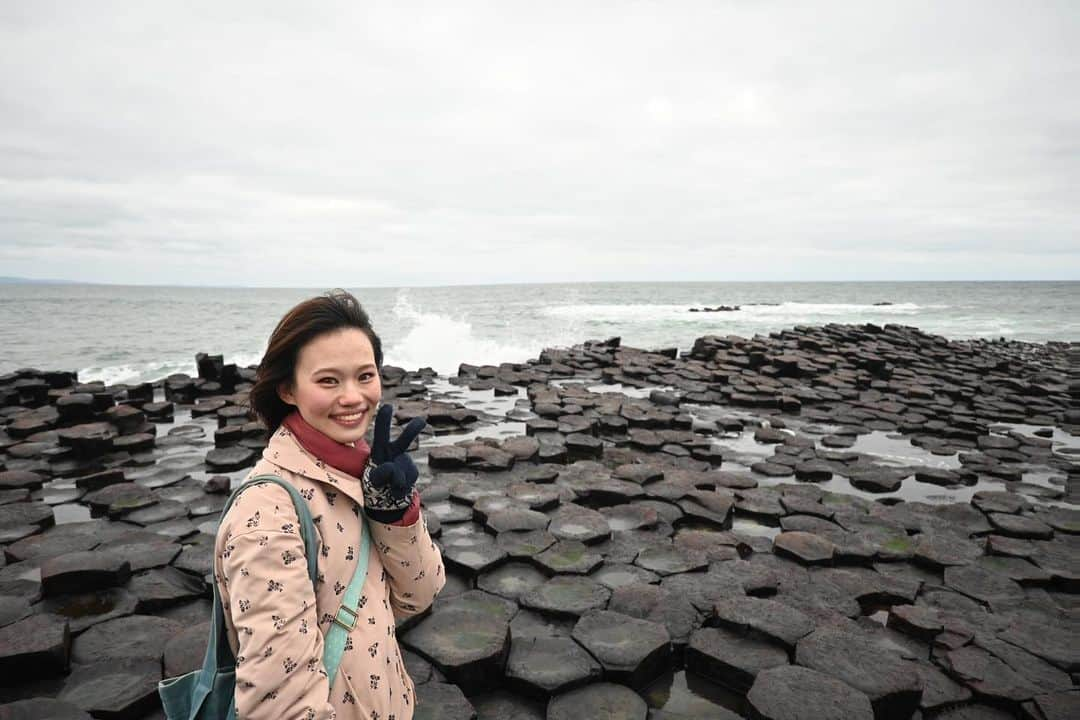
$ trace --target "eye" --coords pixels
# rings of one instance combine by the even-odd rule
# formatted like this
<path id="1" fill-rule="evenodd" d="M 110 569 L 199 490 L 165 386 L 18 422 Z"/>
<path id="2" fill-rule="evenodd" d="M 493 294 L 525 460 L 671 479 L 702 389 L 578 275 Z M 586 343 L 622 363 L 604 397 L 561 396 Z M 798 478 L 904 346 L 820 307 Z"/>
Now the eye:
<path id="1" fill-rule="evenodd" d="M 337 382 L 335 378 L 331 377 L 323 377 L 316 381 L 319 385 L 320 384 L 331 386 Z"/>
<path id="2" fill-rule="evenodd" d="M 360 375 L 359 378 L 361 381 L 368 382 L 375 378 L 375 374 L 370 372 L 365 372 Z"/>

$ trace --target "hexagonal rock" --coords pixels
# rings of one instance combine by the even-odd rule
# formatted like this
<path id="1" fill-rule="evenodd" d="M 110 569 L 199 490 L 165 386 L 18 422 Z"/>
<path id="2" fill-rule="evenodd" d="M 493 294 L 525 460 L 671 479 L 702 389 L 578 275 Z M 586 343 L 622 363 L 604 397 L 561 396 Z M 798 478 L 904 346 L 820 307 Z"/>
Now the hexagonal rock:
<path id="1" fill-rule="evenodd" d="M 708 565 L 707 555 L 703 552 L 674 545 L 655 545 L 641 550 L 635 558 L 634 564 L 663 576 L 707 569 Z"/>
<path id="2" fill-rule="evenodd" d="M 192 625 L 168 641 L 164 649 L 163 664 L 165 677 L 174 677 L 201 668 L 207 647 L 210 621 L 203 622 Z"/>
<path id="3" fill-rule="evenodd" d="M 469 576 L 473 576 L 492 569 L 507 559 L 507 553 L 492 540 L 483 543 L 464 545 L 445 545 L 442 554 L 448 568 L 461 572 Z"/>
<path id="4" fill-rule="evenodd" d="M 46 479 L 37 473 L 26 470 L 10 470 L 0 472 L 0 490 L 15 489 L 19 489 L 36 490 L 42 487 Z"/>
<path id="5" fill-rule="evenodd" d="M 57 437 L 61 446 L 72 448 L 79 455 L 83 457 L 94 457 L 109 452 L 112 448 L 113 441 L 117 435 L 116 431 L 109 423 L 101 422 L 97 423 L 87 423 L 57 430 Z"/>
<path id="6" fill-rule="evenodd" d="M 1019 515 L 992 512 L 986 515 L 995 532 L 1004 536 L 1023 539 L 1042 540 L 1052 539 L 1054 532 L 1050 526 L 1036 518 Z"/>
<path id="7" fill-rule="evenodd" d="M 55 515 L 52 507 L 42 502 L 23 502 L 0 506 L 0 529 L 14 528 L 25 526 L 35 526 L 40 528 L 52 526 L 55 522 Z"/>
<path id="8" fill-rule="evenodd" d="M 1072 720 L 1080 716 L 1080 693 L 1072 692 L 1046 693 L 1036 696 L 1030 705 L 1024 704 L 1025 718 L 1035 718 L 1049 720 Z"/>
<path id="9" fill-rule="evenodd" d="M 42 590 L 45 597 L 68 593 L 85 592 L 122 585 L 127 582 L 131 574 L 130 562 L 117 554 L 104 551 L 87 551 L 64 554 L 44 561 L 41 566 L 41 576 Z"/>
<path id="10" fill-rule="evenodd" d="M 524 559 L 534 557 L 553 545 L 556 541 L 556 537 L 545 531 L 535 531 L 521 532 L 513 531 L 499 534 L 496 539 L 496 544 L 507 552 L 508 556 L 513 559 Z"/>
<path id="11" fill-rule="evenodd" d="M 648 707 L 643 699 L 632 690 L 622 685 L 607 683 L 593 683 L 584 687 L 569 691 L 554 698 L 548 704 L 546 720 L 580 720 L 584 718 L 602 718 L 606 720 L 646 720 Z"/>
<path id="12" fill-rule="evenodd" d="M 986 604 L 1023 602 L 1025 596 L 1023 589 L 1019 584 L 1005 576 L 976 565 L 947 567 L 944 572 L 944 585 Z"/>
<path id="13" fill-rule="evenodd" d="M 795 475 L 796 479 L 806 482 L 825 482 L 831 479 L 833 474 L 832 467 L 824 461 L 813 459 L 797 463 L 794 468 Z"/>
<path id="14" fill-rule="evenodd" d="M 870 698 L 877 720 L 908 720 L 919 707 L 923 687 L 921 679 L 911 662 L 903 659 L 897 654 L 868 641 L 864 634 L 854 632 L 838 626 L 827 626 L 818 629 L 799 641 L 796 648 L 796 663 L 834 677 L 863 692 Z"/>
<path id="15" fill-rule="evenodd" d="M 746 698 L 756 715 L 764 720 L 802 720 L 812 718 L 816 720 L 874 720 L 872 705 L 866 695 L 838 680 L 808 668 L 789 665 L 784 665 L 761 671 L 757 676 Z"/>
<path id="16" fill-rule="evenodd" d="M 893 605 L 889 610 L 887 623 L 889 627 L 894 628 L 904 633 L 925 641 L 932 641 L 944 628 L 941 614 L 935 609 L 917 605 L 908 605 Z"/>
<path id="17" fill-rule="evenodd" d="M 546 511 L 555 508 L 560 502 L 561 492 L 555 487 L 529 482 L 523 482 L 509 485 L 506 490 L 508 497 L 519 502 L 526 504 L 530 509 L 538 511 Z"/>
<path id="18" fill-rule="evenodd" d="M 602 672 L 601 665 L 573 639 L 561 637 L 543 637 L 521 638 L 513 637 L 506 669 L 506 677 L 509 684 L 523 694 L 545 698 L 583 686 L 600 679 Z"/>
<path id="19" fill-rule="evenodd" d="M 522 562 L 509 562 L 494 570 L 480 575 L 477 579 L 477 587 L 490 593 L 516 601 L 523 595 L 547 581 L 547 576 L 533 566 Z"/>
<path id="20" fill-rule="evenodd" d="M 72 673 L 66 679 L 58 699 L 75 705 L 97 717 L 112 718 L 128 718 L 139 717 L 159 706 L 160 702 L 157 691 L 157 684 L 161 677 L 160 663 L 145 660 L 141 661 L 128 661 L 119 662 L 113 661 L 74 666 Z"/>
<path id="21" fill-rule="evenodd" d="M 993 491 L 984 490 L 974 493 L 970 503 L 985 513 L 995 512 L 1012 513 L 1018 513 L 1026 509 L 1030 508 L 1031 504 L 1029 500 L 1015 493 L 1006 491 Z"/>
<path id="22" fill-rule="evenodd" d="M 501 444 L 501 449 L 511 454 L 519 461 L 527 461 L 533 459 L 537 454 L 539 450 L 539 441 L 532 437 L 522 436 L 506 438 Z"/>
<path id="23" fill-rule="evenodd" d="M 920 708 L 925 712 L 937 710 L 949 706 L 968 701 L 972 696 L 971 691 L 943 673 L 938 667 L 927 662 L 917 662 L 915 667 L 923 683 L 924 690 L 920 703 Z"/>
<path id="24" fill-rule="evenodd" d="M 581 541 L 588 544 L 599 542 L 611 536 L 611 529 L 604 515 L 596 511 L 573 504 L 564 504 L 552 514 L 548 531 L 561 540 Z"/>
<path id="25" fill-rule="evenodd" d="M 92 509 L 105 512 L 111 517 L 119 516 L 154 504 L 158 502 L 158 498 L 152 491 L 133 482 L 125 482 L 111 485 L 87 494 L 81 501 L 89 505 Z"/>
<path id="26" fill-rule="evenodd" d="M 778 555 L 792 558 L 806 565 L 826 565 L 831 563 L 835 550 L 835 545 L 830 541 L 816 534 L 799 531 L 786 531 L 778 534 L 773 540 L 774 552 Z"/>
<path id="27" fill-rule="evenodd" d="M 96 624 L 136 613 L 138 599 L 125 588 L 109 588 L 91 592 L 60 595 L 45 598 L 34 607 L 38 611 L 62 616 L 68 618 L 71 634 L 76 635 Z"/>
<path id="28" fill-rule="evenodd" d="M 677 503 L 679 507 L 683 512 L 686 521 L 700 521 L 708 525 L 723 529 L 730 529 L 732 522 L 732 510 L 735 505 L 735 499 L 730 493 L 718 491 L 703 491 L 693 490 L 686 493 Z"/>
<path id="29" fill-rule="evenodd" d="M 132 615 L 97 624 L 76 638 L 72 644 L 71 658 L 73 662 L 87 664 L 102 661 L 134 659 L 148 659 L 160 662 L 166 642 L 183 629 L 182 623 L 146 615 Z"/>
<path id="30" fill-rule="evenodd" d="M 640 485 L 658 481 L 663 479 L 664 473 L 662 469 L 656 466 L 640 463 L 622 464 L 614 469 L 612 476 L 618 479 L 634 482 Z"/>
<path id="31" fill-rule="evenodd" d="M 914 552 L 916 561 L 929 566 L 941 569 L 948 566 L 971 564 L 982 554 L 982 547 L 977 543 L 951 533 L 946 533 L 930 531 L 922 533 L 916 537 Z"/>
<path id="32" fill-rule="evenodd" d="M 534 556 L 533 561 L 551 573 L 589 574 L 603 563 L 603 557 L 597 552 L 582 543 L 574 541 L 559 541 L 554 544 L 544 551 Z"/>
<path id="33" fill-rule="evenodd" d="M 458 469 L 464 467 L 467 459 L 467 450 L 463 447 L 452 445 L 431 447 L 428 453 L 428 464 L 433 469 Z"/>
<path id="34" fill-rule="evenodd" d="M 1003 631 L 997 634 L 999 638 L 1023 649 L 1069 672 L 1080 672 L 1080 632 L 1074 623 L 1054 625 L 1025 617 L 1016 619 Z"/>
<path id="35" fill-rule="evenodd" d="M 491 512 L 487 516 L 485 526 L 495 533 L 501 533 L 509 531 L 520 531 L 545 530 L 551 520 L 544 513 L 522 508 L 508 508 Z"/>
<path id="36" fill-rule="evenodd" d="M 0 720 L 40 720 L 44 718 L 48 720 L 92 720 L 92 716 L 74 705 L 58 700 L 40 697 L 17 701 L 11 703 L 0 705 Z"/>
<path id="37" fill-rule="evenodd" d="M 699 613 L 688 599 L 669 590 L 655 585 L 640 584 L 620 587 L 614 590 L 608 605 L 609 610 L 642 619 L 663 624 L 667 629 L 674 645 L 685 645 L 689 640 L 690 635 L 700 625 Z"/>
<path id="38" fill-rule="evenodd" d="M 0 675 L 5 685 L 14 685 L 62 674 L 68 671 L 71 640 L 68 621 L 65 617 L 49 614 L 36 614 L 0 628 Z"/>
<path id="39" fill-rule="evenodd" d="M 660 518 L 656 510 L 652 508 L 635 504 L 624 504 L 615 506 L 601 508 L 600 512 L 606 517 L 611 530 L 616 531 L 655 527 Z"/>
<path id="40" fill-rule="evenodd" d="M 135 576 L 128 585 L 128 589 L 138 598 L 138 613 L 149 613 L 206 595 L 206 585 L 202 579 L 172 567 L 165 567 L 147 571 Z"/>
<path id="41" fill-rule="evenodd" d="M 980 695 L 1000 702 L 1019 703 L 1030 699 L 1041 691 L 1038 687 L 1016 672 L 1001 660 L 982 648 L 970 645 L 944 653 L 943 664 L 949 673 Z"/>
<path id="42" fill-rule="evenodd" d="M 472 469 L 482 471 L 493 471 L 508 470 L 514 465 L 515 456 L 508 452 L 479 442 L 473 442 L 466 446 L 467 457 L 466 466 Z"/>
<path id="43" fill-rule="evenodd" d="M 574 627 L 572 637 L 590 652 L 603 666 L 605 678 L 636 686 L 642 686 L 656 676 L 663 668 L 671 652 L 670 634 L 662 624 L 636 618 L 616 612 L 603 610 L 594 610 L 584 614 Z"/>
<path id="44" fill-rule="evenodd" d="M 768 668 L 788 664 L 788 654 L 781 646 L 762 639 L 743 635 L 724 628 L 706 627 L 697 630 L 691 635 L 685 656 L 687 670 L 701 676 L 722 684 L 742 694 L 747 692 L 759 672 Z"/>
<path id="45" fill-rule="evenodd" d="M 565 617 L 577 617 L 591 610 L 606 607 L 611 594 L 610 590 L 589 578 L 576 575 L 557 575 L 522 595 L 520 599 L 521 605 L 550 615 Z"/>
<path id="46" fill-rule="evenodd" d="M 611 563 L 605 562 L 602 567 L 591 573 L 589 577 L 614 591 L 621 587 L 633 585 L 638 586 L 653 583 L 659 580 L 659 576 L 652 572 L 633 565 L 622 563 Z"/>
<path id="47" fill-rule="evenodd" d="M 432 612 L 404 634 L 401 639 L 404 645 L 433 663 L 449 680 L 466 692 L 472 693 L 495 687 L 501 682 L 510 643 L 509 623 L 517 609 L 514 603 L 482 591 L 472 590 L 445 601 L 437 602 Z"/>
<path id="48" fill-rule="evenodd" d="M 253 465 L 259 454 L 253 449 L 238 445 L 225 448 L 215 448 L 206 453 L 205 464 L 211 473 L 225 473 L 240 470 Z"/>
<path id="49" fill-rule="evenodd" d="M 476 710 L 458 686 L 449 683 L 437 682 L 428 682 L 416 687 L 416 707 L 414 720 L 476 720 Z"/>
<path id="50" fill-rule="evenodd" d="M 738 632 L 752 631 L 768 638 L 792 650 L 798 641 L 814 630 L 814 622 L 810 617 L 797 609 L 773 600 L 746 596 L 733 596 L 719 600 L 715 605 L 711 623 Z"/>

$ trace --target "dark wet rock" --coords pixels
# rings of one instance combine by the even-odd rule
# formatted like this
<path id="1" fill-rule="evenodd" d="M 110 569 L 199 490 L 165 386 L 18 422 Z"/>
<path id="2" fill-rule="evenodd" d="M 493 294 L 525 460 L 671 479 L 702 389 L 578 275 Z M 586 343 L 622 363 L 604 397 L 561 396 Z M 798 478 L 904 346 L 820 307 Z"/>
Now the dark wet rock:
<path id="1" fill-rule="evenodd" d="M 607 608 L 611 611 L 661 624 L 666 627 L 673 643 L 677 645 L 685 645 L 693 631 L 700 626 L 700 615 L 694 606 L 684 597 L 677 595 L 670 590 L 654 585 L 640 584 L 617 587 L 613 592 Z"/>
<path id="2" fill-rule="evenodd" d="M 149 506 L 129 513 L 125 516 L 125 521 L 142 526 L 151 525 L 179 518 L 185 518 L 189 515 L 187 506 L 179 502 L 168 500 L 163 500 Z"/>
<path id="3" fill-rule="evenodd" d="M 413 720 L 474 720 L 477 716 L 474 708 L 459 687 L 452 684 L 440 682 L 429 682 L 416 687 L 416 707 Z"/>
<path id="4" fill-rule="evenodd" d="M 14 562 L 31 559 L 40 561 L 68 553 L 89 550 L 97 546 L 102 540 L 101 535 L 106 531 L 107 525 L 104 521 L 91 521 L 83 523 L 74 523 L 52 528 L 44 532 L 13 543 L 7 547 L 5 552 L 9 561 Z"/>
<path id="5" fill-rule="evenodd" d="M 511 559 L 525 559 L 534 557 L 553 545 L 556 541 L 556 537 L 545 531 L 530 531 L 526 532 L 503 532 L 496 538 L 496 542 L 507 554 Z"/>
<path id="6" fill-rule="evenodd" d="M 95 625 L 79 636 L 72 642 L 71 657 L 73 662 L 85 664 L 106 660 L 145 659 L 160 661 L 164 647 L 168 640 L 181 631 L 183 626 L 174 621 L 146 615 L 131 615 Z"/>
<path id="7" fill-rule="evenodd" d="M 577 621 L 577 617 L 560 617 L 544 614 L 523 607 L 514 617 L 510 625 L 513 639 L 528 637 L 570 637 L 574 625 Z"/>
<path id="8" fill-rule="evenodd" d="M 589 611 L 606 607 L 611 594 L 610 590 L 590 578 L 576 575 L 558 575 L 537 586 L 519 598 L 522 606 L 541 612 L 558 616 L 580 616 Z"/>
<path id="9" fill-rule="evenodd" d="M 774 551 L 779 555 L 793 558 L 806 565 L 819 565 L 831 563 L 836 546 L 830 541 L 818 535 L 812 533 L 797 531 L 785 531 L 777 535 L 773 540 Z"/>
<path id="10" fill-rule="evenodd" d="M 604 445 L 602 440 L 591 435 L 579 432 L 574 432 L 567 435 L 565 439 L 565 445 L 568 458 L 572 460 L 585 459 L 594 459 L 602 457 Z"/>
<path id="11" fill-rule="evenodd" d="M 1040 510 L 1037 515 L 1038 519 L 1045 523 L 1058 532 L 1073 535 L 1080 534 L 1080 510 L 1072 508 L 1054 507 Z"/>
<path id="12" fill-rule="evenodd" d="M 428 453 L 428 460 L 429 466 L 433 469 L 459 469 L 465 466 L 467 458 L 467 452 L 464 447 L 453 445 L 431 447 Z"/>
<path id="13" fill-rule="evenodd" d="M 511 531 L 545 530 L 550 521 L 547 515 L 537 511 L 521 508 L 508 508 L 488 513 L 486 520 L 486 526 L 494 532 L 499 533 Z"/>
<path id="14" fill-rule="evenodd" d="M 466 466 L 471 469 L 485 472 L 507 470 L 514 466 L 515 456 L 510 453 L 495 447 L 479 442 L 473 442 L 466 446 L 467 459 Z"/>
<path id="15" fill-rule="evenodd" d="M 1005 630 L 998 634 L 1000 639 L 1017 646 L 1069 672 L 1080 672 L 1080 630 L 1074 625 L 1062 627 L 1026 618 L 1020 618 L 1013 621 Z"/>
<path id="16" fill-rule="evenodd" d="M 977 565 L 950 567 L 945 568 L 944 579 L 946 585 L 983 603 L 993 606 L 999 603 L 1015 603 L 1024 601 L 1024 593 L 1019 584 L 1002 575 L 983 568 Z"/>
<path id="17" fill-rule="evenodd" d="M 49 596 L 97 590 L 122 585 L 126 583 L 131 574 L 130 562 L 115 553 L 92 551 L 65 554 L 45 560 L 41 566 L 41 579 L 43 595 Z"/>
<path id="18" fill-rule="evenodd" d="M 946 652 L 944 660 L 946 668 L 952 676 L 958 679 L 980 696 L 1001 702 L 1018 703 L 1030 699 L 1040 692 L 1039 688 L 1014 671 L 1002 661 L 983 649 L 970 645 Z"/>
<path id="19" fill-rule="evenodd" d="M 898 655 L 867 641 L 864 634 L 835 626 L 819 628 L 798 642 L 796 650 L 796 663 L 835 677 L 869 696 L 877 718 L 894 719 L 909 718 L 918 708 L 922 693 L 922 682 L 912 663 L 903 659 Z"/>
<path id="20" fill-rule="evenodd" d="M 542 700 L 522 697 L 507 691 L 499 691 L 474 696 L 470 700 L 476 710 L 478 720 L 545 720 L 546 714 L 546 702 Z"/>
<path id="21" fill-rule="evenodd" d="M 556 487 L 528 482 L 511 484 L 507 489 L 507 494 L 510 498 L 526 505 L 532 510 L 544 512 L 555 508 L 560 503 L 560 491 Z"/>
<path id="22" fill-rule="evenodd" d="M 207 647 L 207 642 L 209 634 L 210 620 L 191 625 L 169 640 L 164 649 L 163 659 L 164 677 L 174 677 L 201 668 Z"/>
<path id="23" fill-rule="evenodd" d="M 76 487 L 91 491 L 99 490 L 108 486 L 126 482 L 127 480 L 125 473 L 121 468 L 114 468 L 92 473 L 74 478 L 74 482 Z"/>
<path id="24" fill-rule="evenodd" d="M 1073 685 L 1072 679 L 1068 673 L 1014 645 L 990 636 L 986 633 L 976 632 L 973 644 L 989 652 L 1015 672 L 1041 690 L 1047 692 L 1072 689 Z"/>
<path id="25" fill-rule="evenodd" d="M 833 467 L 826 462 L 821 460 L 812 459 L 797 463 L 794 467 L 795 477 L 799 480 L 809 482 L 825 482 L 831 479 L 833 472 Z"/>
<path id="26" fill-rule="evenodd" d="M 747 699 L 757 717 L 767 720 L 800 720 L 812 718 L 816 720 L 873 720 L 874 716 L 869 697 L 841 681 L 809 668 L 791 665 L 780 665 L 761 670 L 756 676 L 748 694 Z"/>
<path id="27" fill-rule="evenodd" d="M 759 461 L 751 464 L 751 470 L 756 473 L 769 477 L 786 477 L 794 475 L 795 471 L 792 467 L 774 462 L 764 461 Z"/>
<path id="28" fill-rule="evenodd" d="M 655 527 L 660 518 L 656 510 L 649 507 L 635 504 L 625 504 L 611 507 L 600 508 L 600 512 L 607 518 L 608 525 L 613 531 L 617 531 Z"/>
<path id="29" fill-rule="evenodd" d="M 972 696 L 971 691 L 943 673 L 938 667 L 926 662 L 918 662 L 914 666 L 922 681 L 924 690 L 920 703 L 920 707 L 924 712 L 937 710 L 960 703 L 968 701 Z"/>
<path id="30" fill-rule="evenodd" d="M 125 588 L 109 588 L 90 592 L 79 592 L 45 598 L 34 606 L 34 611 L 62 616 L 68 619 L 71 632 L 76 635 L 95 625 L 109 620 L 134 614 L 139 600 Z"/>
<path id="31" fill-rule="evenodd" d="M 534 557 L 534 561 L 551 573 L 565 573 L 588 574 L 601 565 L 603 557 L 589 546 L 580 542 L 562 540 L 554 544 Z"/>
<path id="32" fill-rule="evenodd" d="M 117 517 L 157 503 L 158 499 L 151 490 L 131 482 L 126 482 L 107 486 L 84 496 L 83 501 L 95 510 L 107 513 L 111 517 Z"/>
<path id="33" fill-rule="evenodd" d="M 101 422 L 93 422 L 60 429 L 57 433 L 57 437 L 61 446 L 70 448 L 81 457 L 96 457 L 108 452 L 113 448 L 113 441 L 117 436 L 117 432 L 109 423 Z"/>
<path id="34" fill-rule="evenodd" d="M 671 545 L 649 547 L 640 551 L 634 560 L 634 564 L 663 576 L 700 570 L 704 570 L 708 565 L 708 559 L 704 552 Z"/>
<path id="35" fill-rule="evenodd" d="M 932 567 L 941 568 L 956 565 L 966 565 L 976 560 L 982 553 L 982 549 L 977 543 L 950 533 L 936 532 L 927 532 L 918 536 L 915 545 L 915 559 L 920 562 Z"/>
<path id="36" fill-rule="evenodd" d="M 678 502 L 678 506 L 682 511 L 687 521 L 700 521 L 720 529 L 729 529 L 732 524 L 732 510 L 735 505 L 735 498 L 725 491 L 695 491 L 687 492 Z"/>
<path id="37" fill-rule="evenodd" d="M 1049 583 L 1053 577 L 1051 573 L 1022 558 L 997 555 L 987 555 L 980 557 L 974 565 L 981 568 L 1008 578 L 1023 585 L 1040 585 Z"/>
<path id="38" fill-rule="evenodd" d="M 686 666 L 688 671 L 722 684 L 742 694 L 750 690 L 759 671 L 788 664 L 788 654 L 782 647 L 761 639 L 742 635 L 723 628 L 706 627 L 693 632 L 686 650 Z"/>
<path id="39" fill-rule="evenodd" d="M 224 473 L 237 471 L 253 465 L 260 455 L 253 449 L 241 446 L 233 446 L 225 448 L 214 448 L 206 454 L 205 463 L 210 472 Z"/>
<path id="40" fill-rule="evenodd" d="M 609 563 L 605 562 L 600 568 L 590 574 L 591 578 L 613 591 L 624 586 L 638 586 L 655 582 L 660 579 L 657 574 L 634 565 L 619 563 Z"/>
<path id="41" fill-rule="evenodd" d="M 657 675 L 663 668 L 671 653 L 670 637 L 664 625 L 605 610 L 594 610 L 583 615 L 574 628 L 572 636 L 602 664 L 605 678 L 637 687 L 642 686 Z"/>
<path id="42" fill-rule="evenodd" d="M 897 471 L 883 468 L 873 468 L 864 470 L 852 471 L 849 480 L 853 487 L 872 493 L 887 493 L 896 491 L 900 488 L 905 476 Z"/>
<path id="43" fill-rule="evenodd" d="M 71 642 L 68 620 L 61 616 L 46 614 L 35 614 L 0 628 L 0 685 L 16 685 L 65 673 L 69 666 L 69 657 Z"/>
<path id="44" fill-rule="evenodd" d="M 461 546 L 444 544 L 442 555 L 448 567 L 470 576 L 476 575 L 495 568 L 507 559 L 507 553 L 492 540 L 488 538 L 485 542 Z"/>
<path id="45" fill-rule="evenodd" d="M 0 506 L 0 530 L 5 529 L 11 530 L 21 527 L 45 528 L 53 525 L 55 521 L 54 510 L 48 504 L 40 502 L 30 502 L 28 503 L 18 503 Z"/>
<path id="46" fill-rule="evenodd" d="M 26 617 L 31 614 L 30 603 L 28 599 L 22 597 L 5 595 L 0 595 L 0 627 L 13 623 Z"/>
<path id="47" fill-rule="evenodd" d="M 1004 536 L 1024 539 L 1047 540 L 1053 538 L 1053 529 L 1036 518 L 1018 515 L 1002 513 L 989 513 L 987 517 L 995 532 Z"/>
<path id="48" fill-rule="evenodd" d="M 473 590 L 437 604 L 432 613 L 421 620 L 403 635 L 402 641 L 404 645 L 430 661 L 452 682 L 466 692 L 474 692 L 494 687 L 501 681 L 510 643 L 509 623 L 517 609 L 513 603 L 483 591 Z"/>
<path id="49" fill-rule="evenodd" d="M 582 718 L 602 718 L 606 720 L 646 720 L 648 708 L 644 700 L 636 693 L 623 685 L 604 682 L 591 684 L 562 694 L 552 699 L 547 707 L 547 720 L 578 720 Z"/>
<path id="50" fill-rule="evenodd" d="M 982 490 L 973 495 L 971 502 L 977 508 L 985 513 L 1007 513 L 1014 514 L 1030 508 L 1031 502 L 1013 492 Z"/>
<path id="51" fill-rule="evenodd" d="M 905 604 L 892 606 L 889 610 L 888 626 L 922 640 L 929 641 L 934 639 L 943 629 L 943 621 L 940 613 L 936 609 L 915 605 Z"/>
<path id="52" fill-rule="evenodd" d="M 814 630 L 814 624 L 811 618 L 797 609 L 773 600 L 744 596 L 732 596 L 718 600 L 715 604 L 711 623 L 739 633 L 753 632 L 770 639 L 790 649 L 794 648 L 798 640 Z"/>
<path id="53" fill-rule="evenodd" d="M 582 686 L 600 679 L 602 672 L 601 665 L 575 641 L 566 637 L 540 637 L 522 638 L 514 637 L 506 667 L 506 676 L 509 684 L 524 694 L 545 698 Z"/>
<path id="54" fill-rule="evenodd" d="M 138 613 L 151 613 L 169 606 L 186 602 L 206 594 L 206 586 L 202 579 L 172 567 L 166 567 L 146 571 L 132 578 L 127 588 L 138 598 Z"/>
<path id="55" fill-rule="evenodd" d="M 66 680 L 58 699 L 74 704 L 96 717 L 121 719 L 142 717 L 160 704 L 156 686 L 161 677 L 161 669 L 158 663 L 150 661 L 110 661 L 76 666 Z"/>
<path id="56" fill-rule="evenodd" d="M 1080 716 L 1080 692 L 1065 692 L 1049 693 L 1035 696 L 1032 702 L 1023 708 L 1025 720 L 1072 720 Z M 0 718 L 2 718 L 2 710 L 0 710 Z"/>
<path id="57" fill-rule="evenodd" d="M 0 473 L 0 490 L 19 489 L 36 490 L 41 488 L 46 478 L 40 474 L 34 472 L 23 470 L 7 470 Z"/>
<path id="58" fill-rule="evenodd" d="M 966 476 L 954 471 L 948 469 L 935 467 L 923 467 L 916 470 L 914 476 L 916 481 L 929 484 L 937 485 L 943 487 L 954 487 L 967 484 L 974 484 Z"/>
<path id="59" fill-rule="evenodd" d="M 477 588 L 511 600 L 517 601 L 523 595 L 545 582 L 547 578 L 544 574 L 531 565 L 520 562 L 507 563 L 496 569 L 481 575 L 477 578 Z"/>
<path id="60" fill-rule="evenodd" d="M 612 474 L 615 478 L 637 483 L 641 485 L 662 480 L 664 476 L 663 470 L 659 467 L 652 465 L 637 463 L 624 464 L 615 468 Z"/>
<path id="61" fill-rule="evenodd" d="M 0 705 L 0 720 L 92 720 L 92 716 L 73 704 L 59 700 L 50 698 L 38 697 Z"/>

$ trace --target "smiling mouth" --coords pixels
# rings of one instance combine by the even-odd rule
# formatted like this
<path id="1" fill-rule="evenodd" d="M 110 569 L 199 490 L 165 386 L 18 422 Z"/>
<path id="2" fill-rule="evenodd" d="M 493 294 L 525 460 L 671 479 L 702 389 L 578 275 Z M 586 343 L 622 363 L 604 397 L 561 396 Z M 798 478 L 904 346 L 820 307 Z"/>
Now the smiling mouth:
<path id="1" fill-rule="evenodd" d="M 353 424 L 360 421 L 365 416 L 366 412 L 358 412 L 347 414 L 331 415 L 331 418 L 338 422 L 348 424 Z"/>

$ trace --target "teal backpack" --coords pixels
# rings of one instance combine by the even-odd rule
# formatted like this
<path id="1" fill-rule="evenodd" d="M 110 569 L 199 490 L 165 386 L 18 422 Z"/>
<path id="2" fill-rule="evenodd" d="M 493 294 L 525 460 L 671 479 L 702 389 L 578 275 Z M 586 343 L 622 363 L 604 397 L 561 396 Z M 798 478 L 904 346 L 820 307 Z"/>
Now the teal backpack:
<path id="1" fill-rule="evenodd" d="M 235 659 L 227 638 L 224 611 L 215 581 L 213 585 L 213 608 L 207 648 L 202 668 L 183 675 L 159 681 L 158 689 L 167 720 L 235 720 Z M 340 608 L 324 639 L 323 664 L 332 687 L 349 632 L 356 624 L 356 607 L 367 570 L 370 540 L 365 521 L 361 523 L 362 535 L 356 572 L 346 591 Z M 300 533 L 304 543 L 309 576 L 314 587 L 317 576 L 316 537 L 310 509 L 293 485 L 274 475 L 259 475 L 235 490 L 220 513 L 223 518 L 241 492 L 256 484 L 273 483 L 285 488 L 291 497 L 299 519 Z"/>

